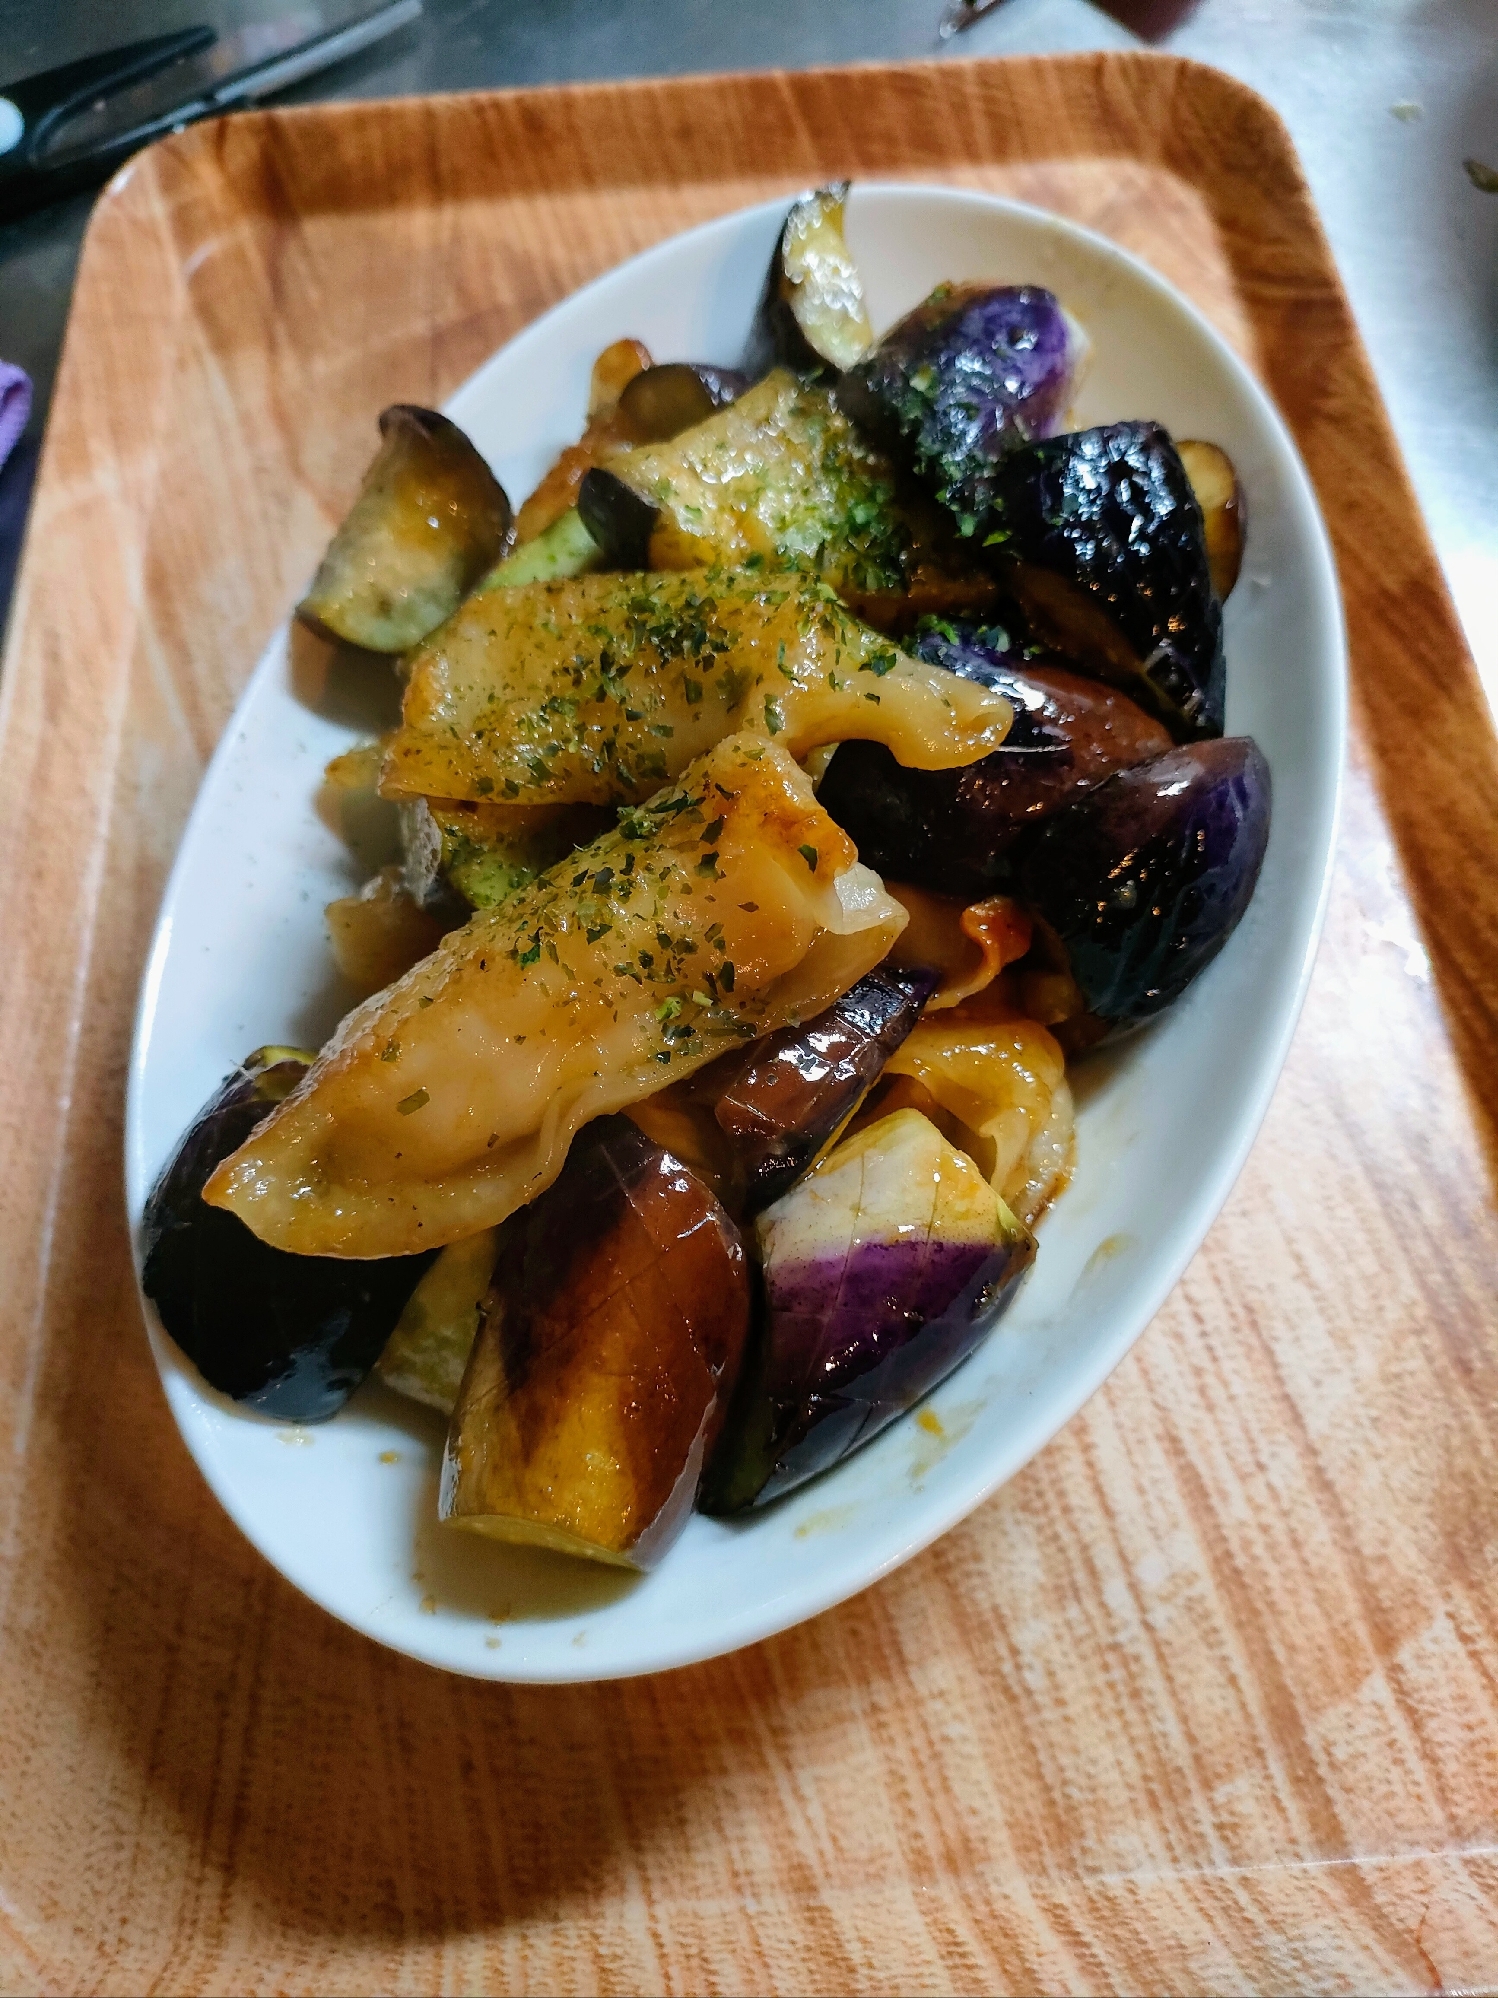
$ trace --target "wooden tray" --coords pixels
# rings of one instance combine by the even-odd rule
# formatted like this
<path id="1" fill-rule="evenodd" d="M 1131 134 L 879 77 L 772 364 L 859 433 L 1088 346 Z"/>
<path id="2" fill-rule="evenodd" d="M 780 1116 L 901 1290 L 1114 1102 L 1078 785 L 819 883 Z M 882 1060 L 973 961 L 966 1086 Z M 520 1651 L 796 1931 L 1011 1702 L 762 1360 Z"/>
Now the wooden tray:
<path id="1" fill-rule="evenodd" d="M 1169 58 L 1113 55 L 589 87 L 248 115 L 192 131 L 137 160 L 101 202 L 87 241 L 0 691 L 3 1103 L 0 1517 L 6 1614 L 0 1656 L 0 1978 L 14 1990 L 966 1991 L 1491 1988 L 1498 1970 L 1498 1235 L 1492 1194 L 1498 1162 L 1498 765 L 1490 722 L 1287 136 L 1267 106 L 1222 75 Z M 206 1493 L 170 1422 L 140 1329 L 120 1197 L 121 1087 L 136 988 L 163 878 L 204 763 L 249 669 L 352 492 L 383 403 L 440 400 L 500 341 L 580 282 L 683 225 L 835 173 L 960 181 L 1072 214 L 1143 254 L 1202 306 L 1259 370 L 1298 438 L 1336 541 L 1351 625 L 1357 735 L 1331 921 L 1306 1016 L 1266 1129 L 1226 1213 L 1160 1319 L 1084 1415 L 971 1522 L 862 1599 L 744 1655 L 660 1680 L 547 1692 L 459 1682 L 376 1649 L 305 1603 L 252 1553 Z"/>

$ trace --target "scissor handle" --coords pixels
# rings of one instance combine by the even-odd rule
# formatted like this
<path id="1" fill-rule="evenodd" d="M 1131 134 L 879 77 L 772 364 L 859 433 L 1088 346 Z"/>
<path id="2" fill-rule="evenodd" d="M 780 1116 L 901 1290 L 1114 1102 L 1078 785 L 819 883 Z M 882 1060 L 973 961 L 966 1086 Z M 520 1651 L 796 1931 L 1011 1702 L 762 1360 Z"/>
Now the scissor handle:
<path id="1" fill-rule="evenodd" d="M 0 217 L 13 217 L 77 189 L 97 184 L 141 144 L 139 135 L 129 135 L 128 142 L 106 141 L 96 151 L 51 167 L 43 163 L 42 150 L 50 130 L 67 114 L 98 97 L 107 96 L 213 44 L 218 39 L 213 27 L 201 25 L 148 39 L 65 64 L 0 87 Z"/>

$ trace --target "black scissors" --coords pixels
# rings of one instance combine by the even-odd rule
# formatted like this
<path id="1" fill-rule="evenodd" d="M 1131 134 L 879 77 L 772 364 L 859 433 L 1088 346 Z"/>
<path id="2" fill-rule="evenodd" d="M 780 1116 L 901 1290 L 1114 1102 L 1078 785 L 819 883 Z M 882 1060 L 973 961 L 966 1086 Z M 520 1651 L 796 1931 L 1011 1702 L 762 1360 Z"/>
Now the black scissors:
<path id="1" fill-rule="evenodd" d="M 102 181 L 144 144 L 187 124 L 260 99 L 371 45 L 419 16 L 422 0 L 388 0 L 371 11 L 351 6 L 311 6 L 272 22 L 249 24 L 222 36 L 207 24 L 159 36 L 72 62 L 0 87 L 0 218 L 15 216 Z"/>

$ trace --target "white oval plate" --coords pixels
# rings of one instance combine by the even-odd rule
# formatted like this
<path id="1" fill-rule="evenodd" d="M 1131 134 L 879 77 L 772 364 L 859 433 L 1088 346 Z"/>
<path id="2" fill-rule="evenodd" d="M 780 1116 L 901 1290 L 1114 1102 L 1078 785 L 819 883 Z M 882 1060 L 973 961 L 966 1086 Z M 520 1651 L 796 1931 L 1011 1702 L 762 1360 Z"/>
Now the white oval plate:
<path id="1" fill-rule="evenodd" d="M 1079 425 L 1142 416 L 1225 447 L 1243 479 L 1249 524 L 1244 574 L 1227 607 L 1228 730 L 1257 738 L 1274 776 L 1273 829 L 1257 895 L 1236 936 L 1184 1000 L 1148 1032 L 1080 1071 L 1077 1176 L 1042 1228 L 1038 1267 L 996 1334 L 928 1400 L 937 1426 L 902 1420 L 863 1452 L 764 1513 L 730 1524 L 696 1516 L 656 1573 L 641 1579 L 444 1530 L 434 1518 L 442 1423 L 371 1382 L 330 1425 L 287 1429 L 243 1413 L 205 1387 L 152 1322 L 156 1362 L 181 1432 L 219 1500 L 262 1553 L 313 1600 L 378 1641 L 447 1669 L 504 1680 L 577 1681 L 641 1673 L 710 1658 L 788 1627 L 869 1586 L 944 1532 L 1009 1479 L 1095 1391 L 1159 1308 L 1227 1196 L 1266 1109 L 1301 1004 L 1322 914 L 1337 812 L 1345 717 L 1345 643 L 1332 559 L 1308 481 L 1279 418 L 1247 370 L 1199 314 L 1147 268 L 1093 234 L 1032 209 L 969 193 L 868 183 L 853 190 L 846 225 L 881 328 L 946 278 L 1036 282 L 1054 289 L 1092 334 L 1093 364 L 1076 412 Z M 143 988 L 130 1083 L 126 1163 L 132 1219 L 196 1111 L 249 1049 L 266 1042 L 318 1043 L 346 1003 L 331 974 L 322 910 L 360 871 L 313 808 L 324 762 L 379 724 L 335 677 L 310 689 L 284 628 L 262 658 L 208 771 L 169 884 Z M 657 246 L 560 304 L 481 368 L 447 405 L 513 494 L 524 495 L 580 426 L 593 356 L 621 334 L 643 338 L 657 357 L 736 361 L 786 205 L 783 200 L 727 217 Z"/>

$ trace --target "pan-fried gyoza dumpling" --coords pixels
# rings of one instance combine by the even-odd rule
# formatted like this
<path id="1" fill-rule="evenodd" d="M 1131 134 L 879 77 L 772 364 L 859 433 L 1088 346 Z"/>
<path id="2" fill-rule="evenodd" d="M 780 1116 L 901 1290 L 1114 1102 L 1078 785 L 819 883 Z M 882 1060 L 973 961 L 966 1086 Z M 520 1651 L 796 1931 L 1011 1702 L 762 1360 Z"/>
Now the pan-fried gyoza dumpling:
<path id="1" fill-rule="evenodd" d="M 778 746 L 739 734 L 692 765 L 679 785 L 622 814 L 619 826 L 450 936 L 404 978 L 351 1013 L 295 1091 L 212 1176 L 204 1197 L 238 1214 L 261 1239 L 294 1252 L 373 1258 L 436 1247 L 498 1223 L 552 1183 L 581 1124 L 638 1101 L 732 1046 L 825 1008 L 882 959 L 907 918 L 814 798 L 810 781 Z"/>
<path id="2" fill-rule="evenodd" d="M 799 758 L 817 746 L 856 738 L 884 743 L 906 766 L 928 770 L 964 766 L 1000 746 L 1013 717 L 1002 695 L 907 655 L 848 615 L 823 585 L 801 576 L 708 571 L 659 576 L 599 575 L 477 592 L 412 657 L 401 726 L 388 744 L 380 786 L 386 794 L 513 802 L 627 803 L 640 801 L 731 732 L 753 730 Z"/>

